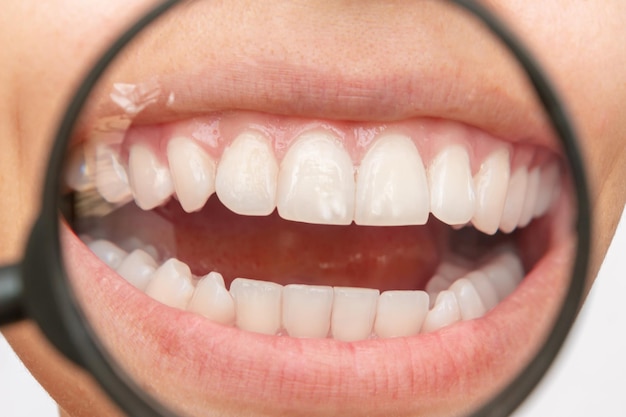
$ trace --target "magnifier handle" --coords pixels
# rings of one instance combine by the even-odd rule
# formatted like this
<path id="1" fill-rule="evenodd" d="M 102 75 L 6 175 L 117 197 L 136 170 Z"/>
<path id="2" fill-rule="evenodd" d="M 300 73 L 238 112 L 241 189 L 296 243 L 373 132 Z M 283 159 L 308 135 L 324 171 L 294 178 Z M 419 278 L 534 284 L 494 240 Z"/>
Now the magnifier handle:
<path id="1" fill-rule="evenodd" d="M 16 322 L 25 318 L 24 310 L 22 305 L 23 287 L 20 271 L 20 265 L 9 265 L 0 267 L 0 326 Z"/>

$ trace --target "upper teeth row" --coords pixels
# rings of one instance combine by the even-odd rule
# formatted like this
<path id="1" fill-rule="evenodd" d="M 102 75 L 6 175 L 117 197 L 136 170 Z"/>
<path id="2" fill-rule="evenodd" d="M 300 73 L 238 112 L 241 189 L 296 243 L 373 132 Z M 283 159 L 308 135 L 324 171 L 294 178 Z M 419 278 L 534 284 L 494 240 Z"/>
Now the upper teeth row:
<path id="1" fill-rule="evenodd" d="M 418 333 L 431 332 L 459 321 L 480 318 L 512 292 L 523 278 L 524 271 L 518 255 L 510 248 L 506 248 L 476 269 L 452 259 L 442 263 L 425 291 L 386 291 L 381 294 L 378 289 L 289 284 L 285 286 L 276 283 L 240 278 L 235 279 L 227 290 L 222 276 L 216 271 L 198 279 L 192 275 L 187 265 L 173 258 L 159 266 L 151 255 L 141 249 L 136 249 L 129 254 L 109 241 L 96 240 L 87 243 L 91 250 L 121 276 L 154 299 L 167 305 L 201 314 L 215 322 L 227 325 L 234 325 L 243 330 L 269 334 L 287 334 L 294 337 L 321 338 L 330 337 L 345 341 L 363 340 L 373 336 L 384 337 L 412 336 Z"/>
<path id="2" fill-rule="evenodd" d="M 559 181 L 559 167 L 555 161 L 532 166 L 533 155 L 527 151 L 513 152 L 512 147 L 504 144 L 493 146 L 473 173 L 468 146 L 461 142 L 452 141 L 440 146 L 426 164 L 414 142 L 406 134 L 382 133 L 371 145 L 356 169 L 349 154 L 331 131 L 316 130 L 303 133 L 292 143 L 279 164 L 269 140 L 263 132 L 248 130 L 238 135 L 217 161 L 195 140 L 183 136 L 173 137 L 166 144 L 165 157 L 151 143 L 134 143 L 129 146 L 127 164 L 114 147 L 101 143 L 95 144 L 95 168 L 86 167 L 80 156 L 74 159 L 75 170 L 68 170 L 68 184 L 77 190 L 95 183 L 98 191 L 108 202 L 126 202 L 133 198 L 139 207 L 147 210 L 161 205 L 174 194 L 186 212 L 199 211 L 214 192 L 225 206 L 235 213 L 246 215 L 268 215 L 277 207 L 279 215 L 285 219 L 311 223 L 376 225 L 380 226 L 425 224 L 430 213 L 449 225 L 463 225 L 471 222 L 479 230 L 491 234 L 499 230 L 509 232 L 546 212 L 557 194 Z"/>

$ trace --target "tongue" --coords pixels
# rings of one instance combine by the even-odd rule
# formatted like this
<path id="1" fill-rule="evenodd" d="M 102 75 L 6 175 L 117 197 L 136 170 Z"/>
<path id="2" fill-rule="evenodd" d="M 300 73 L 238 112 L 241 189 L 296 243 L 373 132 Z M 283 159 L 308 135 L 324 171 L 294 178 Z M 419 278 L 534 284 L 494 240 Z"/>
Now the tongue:
<path id="1" fill-rule="evenodd" d="M 157 214 L 171 225 L 175 247 L 167 248 L 158 244 L 159 251 L 167 256 L 176 257 L 189 265 L 193 273 L 200 276 L 212 271 L 220 272 L 228 282 L 239 276 L 284 284 L 296 283 L 314 285 L 349 286 L 381 289 L 423 289 L 439 262 L 438 239 L 440 226 L 435 221 L 426 226 L 381 227 L 316 225 L 283 220 L 275 212 L 269 216 L 259 217 L 240 216 L 231 212 L 222 205 L 217 198 L 212 197 L 202 211 L 190 214 L 184 212 L 177 201 L 173 201 L 155 210 L 151 214 Z M 127 217 L 126 224 L 134 223 L 138 228 L 146 227 L 145 221 L 129 222 Z M 131 215 L 142 217 L 149 213 L 139 212 Z M 144 241 L 151 244 L 155 241 Z"/>

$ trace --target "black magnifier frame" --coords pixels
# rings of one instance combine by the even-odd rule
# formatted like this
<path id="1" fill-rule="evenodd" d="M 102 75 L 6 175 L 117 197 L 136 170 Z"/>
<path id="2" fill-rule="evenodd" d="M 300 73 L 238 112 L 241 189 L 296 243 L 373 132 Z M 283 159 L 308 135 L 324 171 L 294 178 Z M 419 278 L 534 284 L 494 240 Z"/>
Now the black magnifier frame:
<path id="1" fill-rule="evenodd" d="M 27 318 L 34 319 L 45 335 L 64 355 L 91 374 L 115 403 L 129 416 L 166 417 L 177 416 L 141 389 L 108 354 L 81 310 L 69 285 L 63 264 L 59 238 L 59 218 L 61 174 L 68 144 L 82 110 L 93 89 L 109 65 L 130 41 L 147 26 L 171 8 L 185 0 L 165 0 L 152 9 L 120 36 L 97 62 L 78 89 L 59 127 L 48 165 L 40 215 L 34 226 L 21 264 L 0 269 L 0 325 L 14 322 Z M 447 0 L 475 16 L 506 46 L 524 70 L 562 143 L 563 149 L 568 159 L 575 190 L 575 200 L 578 208 L 575 226 L 577 245 L 570 286 L 553 328 L 545 343 L 530 363 L 509 385 L 488 403 L 473 413 L 472 417 L 501 417 L 511 414 L 542 378 L 558 352 L 577 315 L 583 297 L 590 248 L 591 214 L 586 177 L 575 134 L 561 102 L 536 62 L 518 40 L 489 10 L 472 0 Z"/>

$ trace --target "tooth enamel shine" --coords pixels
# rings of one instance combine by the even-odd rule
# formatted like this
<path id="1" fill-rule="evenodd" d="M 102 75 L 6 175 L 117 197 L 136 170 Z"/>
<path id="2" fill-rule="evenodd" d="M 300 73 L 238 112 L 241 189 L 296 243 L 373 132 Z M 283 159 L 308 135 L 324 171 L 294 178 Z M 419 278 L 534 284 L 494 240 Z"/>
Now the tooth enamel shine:
<path id="1" fill-rule="evenodd" d="M 271 335 L 275 335 L 279 330 L 281 326 L 282 285 L 270 282 L 254 280 L 243 278 L 237 278 L 231 283 L 230 292 L 235 302 L 236 316 L 236 324 L 238 328 L 249 331 Z"/>
<path id="2" fill-rule="evenodd" d="M 131 147 L 129 155 L 129 171 L 130 183 L 137 205 L 144 210 L 150 210 L 162 204 L 169 199 L 174 191 L 173 185 L 169 169 L 159 161 L 156 155 L 148 146 L 141 144 L 136 144 Z"/>

